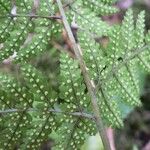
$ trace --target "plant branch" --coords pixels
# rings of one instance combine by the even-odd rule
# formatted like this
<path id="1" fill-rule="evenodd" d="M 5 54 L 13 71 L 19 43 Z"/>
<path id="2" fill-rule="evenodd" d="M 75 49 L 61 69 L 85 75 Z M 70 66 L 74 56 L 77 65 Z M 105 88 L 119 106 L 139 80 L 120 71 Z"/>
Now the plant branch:
<path id="1" fill-rule="evenodd" d="M 17 15 L 7 14 L 9 15 L 0 16 L 0 18 L 11 17 L 24 17 L 37 18 L 51 19 L 55 19 L 53 20 L 57 19 L 61 19 L 61 16 L 54 16 L 56 15 L 52 16 L 54 15 L 50 16 L 45 16 L 30 14 L 27 15 L 23 14 L 15 14 Z"/>
<path id="2" fill-rule="evenodd" d="M 95 87 L 90 79 L 90 78 L 87 71 L 85 63 L 82 57 L 81 50 L 79 44 L 77 44 L 74 37 L 69 24 L 66 17 L 61 0 L 56 0 L 57 3 L 59 8 L 60 14 L 61 14 L 63 23 L 66 30 L 68 34 L 68 36 L 72 44 L 72 46 L 78 61 L 84 78 L 88 91 L 91 97 L 91 101 L 94 115 L 95 116 L 95 120 L 97 127 L 97 128 L 102 139 L 102 141 L 104 145 L 105 150 L 111 150 L 110 146 L 106 132 L 105 128 L 103 124 L 102 119 L 100 115 L 99 107 L 98 106 L 97 99 L 95 91 Z"/>
<path id="3" fill-rule="evenodd" d="M 67 112 L 64 112 L 60 110 L 52 109 L 47 110 L 45 111 L 49 113 L 50 112 L 57 114 L 62 114 L 76 116 L 85 118 L 90 119 L 92 119 L 93 121 L 94 117 L 92 114 L 81 112 L 75 112 L 71 113 Z M 11 108 L 13 109 L 0 110 L 0 114 L 14 113 L 21 112 L 25 112 L 23 111 L 30 112 L 38 112 L 39 110 L 38 109 L 30 108 L 23 110 L 25 109 L 17 109 Z"/>

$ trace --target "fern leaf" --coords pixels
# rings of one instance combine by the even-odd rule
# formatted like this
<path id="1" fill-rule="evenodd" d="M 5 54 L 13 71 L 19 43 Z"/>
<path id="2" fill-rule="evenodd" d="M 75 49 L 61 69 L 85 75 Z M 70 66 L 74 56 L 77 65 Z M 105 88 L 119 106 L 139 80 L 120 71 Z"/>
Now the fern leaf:
<path id="1" fill-rule="evenodd" d="M 110 31 L 111 33 L 111 28 L 108 24 L 103 21 L 98 17 L 97 17 L 95 12 L 90 12 L 92 11 L 88 8 L 84 8 L 81 3 L 77 1 L 78 2 L 76 2 L 71 6 L 69 12 L 68 10 L 67 15 L 71 23 L 71 24 L 75 22 L 78 26 L 79 32 L 84 32 L 88 33 L 93 37 L 98 37 L 103 35 L 107 35 Z"/>
<path id="2" fill-rule="evenodd" d="M 103 1 L 99 1 L 91 0 L 93 1 L 88 0 L 84 1 L 86 0 L 82 0 L 83 4 L 83 7 L 88 6 L 86 7 L 90 7 L 91 10 L 97 13 L 97 12 L 102 15 L 105 15 L 115 13 L 117 12 L 117 8 L 115 8 L 107 4 L 102 2 Z"/>
<path id="3" fill-rule="evenodd" d="M 60 149 L 64 150 L 66 149 L 70 150 L 72 149 L 79 150 L 81 146 L 84 142 L 88 135 L 94 135 L 96 133 L 95 128 L 96 128 L 93 121 L 92 123 L 92 120 L 90 120 L 82 118 L 75 118 L 71 116 L 63 116 L 61 120 L 63 123 L 61 127 L 58 130 L 57 134 L 58 134 L 57 138 L 56 145 L 54 148 L 54 150 L 58 150 Z M 61 137 L 58 135 L 62 135 Z"/>
<path id="4" fill-rule="evenodd" d="M 60 37 L 63 29 L 61 22 L 51 19 L 51 15 L 58 15 L 58 8 L 54 0 L 40 1 L 36 3 L 32 0 L 26 1 L 17 0 L 13 2 L 0 0 L 0 23 L 1 27 L 0 32 L 0 62 L 8 58 L 16 52 L 15 62 L 21 66 L 21 80 L 16 80 L 10 76 L 0 75 L 0 127 L 1 131 L 0 136 L 0 149 L 13 149 L 17 147 L 20 149 L 39 149 L 40 145 L 54 133 L 56 136 L 56 144 L 54 149 L 58 150 L 62 149 L 66 150 L 79 149 L 89 135 L 94 135 L 96 131 L 94 116 L 91 114 L 90 98 L 76 59 L 68 58 L 70 57 L 62 52 L 60 59 L 59 89 L 57 94 L 51 84 L 43 74 L 35 68 L 27 63 L 32 58 L 37 55 L 52 48 L 50 44 L 53 39 Z M 115 7 L 111 6 L 117 0 L 91 0 L 77 0 L 64 5 L 67 16 L 71 25 L 77 25 L 77 41 L 82 51 L 84 60 L 87 66 L 91 79 L 96 85 L 95 89 L 97 94 L 100 112 L 105 124 L 115 127 L 120 127 L 124 124 L 122 122 L 123 114 L 120 105 L 136 106 L 140 105 L 139 99 L 139 83 L 141 69 L 146 72 L 149 72 L 150 68 L 149 64 L 150 60 L 150 50 L 148 46 L 150 39 L 150 32 L 145 35 L 144 24 L 145 12 L 139 14 L 135 25 L 134 26 L 133 11 L 130 9 L 126 14 L 122 25 L 118 25 L 111 27 L 97 16 L 102 15 L 111 14 L 118 11 Z M 105 47 L 95 39 L 104 35 L 107 36 L 109 41 L 107 46 Z"/>
<path id="5" fill-rule="evenodd" d="M 27 89 L 25 87 L 21 87 L 15 83 L 12 79 L 6 76 L 1 76 L 1 86 L 4 91 L 8 91 L 6 92 L 10 95 L 11 93 L 11 97 L 9 97 L 10 102 L 9 100 L 6 104 L 8 104 L 9 108 L 13 108 L 14 107 L 23 110 L 21 113 L 19 112 L 2 116 L 2 120 L 4 121 L 5 119 L 5 122 L 2 127 L 2 131 L 1 138 L 2 136 L 0 143 L 1 147 L 4 147 L 4 149 L 9 149 L 16 146 L 18 143 L 19 141 L 20 143 L 25 135 L 24 129 L 28 128 L 30 125 L 30 115 L 27 114 L 26 111 L 29 108 L 27 107 L 32 107 L 32 105 L 33 97 L 31 93 L 25 94 L 27 93 Z M 7 92 L 10 91 L 10 93 Z M 3 97 L 2 99 L 4 99 Z"/>
<path id="6" fill-rule="evenodd" d="M 61 64 L 60 83 L 61 83 L 60 88 L 60 98 L 64 100 L 64 101 L 61 107 L 66 112 L 86 112 L 90 110 L 89 105 L 90 104 L 88 96 L 85 92 L 85 86 L 82 79 L 80 70 L 79 70 L 77 61 L 74 60 L 68 57 L 70 56 L 63 54 L 61 56 Z M 57 144 L 56 149 L 79 149 L 80 145 L 82 145 L 84 141 L 86 133 L 92 135 L 95 133 L 95 127 L 93 123 L 89 123 L 89 120 L 82 118 L 76 118 L 72 116 L 70 116 L 64 115 L 61 120 L 62 124 L 60 128 L 59 127 L 58 132 L 57 134 L 61 133 L 62 137 L 61 138 Z"/>
<path id="7" fill-rule="evenodd" d="M 5 41 L 10 35 L 10 33 L 14 24 L 14 21 L 13 23 L 12 18 L 11 18 L 7 20 L 3 19 L 1 19 L 1 23 L 0 36 L 0 43 L 6 42 Z"/>
<path id="8" fill-rule="evenodd" d="M 18 52 L 20 48 L 20 45 L 24 45 L 23 44 L 28 33 L 28 26 L 32 26 L 32 25 L 29 20 L 28 21 L 25 17 L 25 20 L 20 19 L 22 20 L 20 21 L 24 21 L 24 24 L 22 25 L 18 23 L 16 23 L 14 24 L 16 28 L 16 30 L 14 30 L 11 32 L 10 38 L 6 41 L 5 41 L 2 51 L 0 55 L 0 59 L 3 60 L 7 58 L 12 55 L 13 55 L 14 52 Z M 18 28 L 18 27 L 22 30 L 20 31 L 17 30 Z M 18 21 L 19 23 L 19 20 Z M 15 37 L 17 38 L 14 38 Z"/>
<path id="9" fill-rule="evenodd" d="M 49 136 L 52 131 L 56 129 L 57 125 L 57 124 L 54 114 L 49 112 L 43 111 L 43 112 L 39 110 L 37 114 L 37 112 L 35 113 L 31 113 L 32 117 L 34 117 L 34 120 L 32 120 L 32 126 L 31 124 L 30 129 L 27 130 L 26 135 L 23 140 L 25 142 L 19 147 L 22 149 L 31 149 L 35 150 L 41 146 L 41 144 L 46 140 L 44 139 L 48 139 Z"/>
<path id="10" fill-rule="evenodd" d="M 51 132 L 56 129 L 56 124 L 57 122 L 55 117 L 53 113 L 49 112 L 49 108 L 50 109 L 54 108 L 54 104 L 56 101 L 56 94 L 48 84 L 42 74 L 33 67 L 29 65 L 24 66 L 24 64 L 21 69 L 24 77 L 28 86 L 32 93 L 34 93 L 35 100 L 33 104 L 33 108 L 38 109 L 39 111 L 35 113 L 34 112 L 31 114 L 34 119 L 32 123 L 31 129 L 27 132 L 27 137 L 29 137 L 25 139 L 24 138 L 25 142 L 22 146 L 23 150 L 24 148 L 29 149 L 37 149 L 45 139 L 47 139 Z"/>
<path id="11" fill-rule="evenodd" d="M 121 113 L 117 106 L 118 100 L 126 104 L 136 106 L 141 104 L 138 99 L 140 90 L 139 87 L 139 66 L 137 65 L 138 61 L 138 57 L 143 55 L 142 53 L 137 56 L 132 60 L 126 61 L 123 66 L 119 67 L 124 60 L 128 57 L 134 52 L 133 48 L 135 43 L 135 30 L 138 32 L 134 27 L 133 17 L 132 10 L 129 10 L 126 15 L 123 23 L 122 27 L 115 27 L 111 35 L 109 44 L 107 48 L 103 48 L 96 43 L 88 34 L 84 33 L 79 34 L 80 44 L 83 51 L 84 57 L 92 79 L 98 83 L 100 95 L 99 93 L 100 106 L 102 114 L 105 114 L 106 123 L 116 126 L 122 125 L 121 118 L 122 118 Z M 139 28 L 144 29 L 143 22 L 144 14 L 142 13 L 139 15 L 143 19 L 138 19 L 142 22 Z M 148 66 L 147 60 L 141 60 L 140 58 L 140 63 L 144 62 Z M 109 75 L 110 71 L 112 74 L 111 78 Z M 146 49 L 144 53 L 149 53 Z M 103 83 L 103 81 L 106 77 L 106 79 Z M 116 89 L 120 89 L 117 91 L 116 93 Z M 115 122 L 117 124 L 111 124 Z M 126 43 L 121 43 L 124 41 Z M 141 32 L 144 30 L 140 30 Z"/>
<path id="12" fill-rule="evenodd" d="M 25 65 L 27 66 L 23 65 L 21 69 L 26 82 L 29 87 L 32 91 L 32 93 L 35 93 L 36 99 L 36 101 L 43 102 L 45 106 L 48 106 L 49 104 L 49 107 L 53 108 L 53 105 L 56 101 L 56 94 L 52 89 L 50 85 L 48 85 L 47 81 L 46 83 L 46 78 L 44 78 L 42 74 L 33 67 L 30 65 Z"/>
<path id="13" fill-rule="evenodd" d="M 113 4 L 118 1 L 116 0 L 99 0 L 105 4 Z"/>
<path id="14" fill-rule="evenodd" d="M 135 37 L 136 35 L 136 47 L 139 48 L 143 47 L 144 45 L 144 40 L 145 34 L 144 36 L 145 22 L 145 13 L 143 10 L 138 16 L 138 18 L 136 24 L 135 35 L 136 33 Z"/>
<path id="15" fill-rule="evenodd" d="M 130 10 L 128 10 L 124 18 L 124 20 L 121 28 L 122 36 L 121 34 L 122 38 L 121 36 L 122 40 L 122 43 L 123 47 L 125 50 L 126 51 L 133 49 L 135 43 L 134 42 L 134 25 L 133 12 L 130 8 Z"/>
<path id="16" fill-rule="evenodd" d="M 89 99 L 87 95 L 86 95 L 84 91 L 85 91 L 85 85 L 81 82 L 83 82 L 83 80 L 81 76 L 81 72 L 78 67 L 78 63 L 74 60 L 70 59 L 68 55 L 62 54 L 61 59 L 61 66 L 60 83 L 61 81 L 60 90 L 60 96 L 61 98 L 66 100 L 66 103 L 68 103 L 67 107 L 69 107 L 64 109 L 67 111 L 73 112 L 74 111 L 81 111 L 81 112 L 85 109 L 86 109 L 89 103 Z"/>
<path id="17" fill-rule="evenodd" d="M 1 0 L 0 3 L 1 14 L 5 14 L 10 12 L 9 11 L 11 8 L 11 2 L 9 1 L 6 2 L 5 0 Z"/>

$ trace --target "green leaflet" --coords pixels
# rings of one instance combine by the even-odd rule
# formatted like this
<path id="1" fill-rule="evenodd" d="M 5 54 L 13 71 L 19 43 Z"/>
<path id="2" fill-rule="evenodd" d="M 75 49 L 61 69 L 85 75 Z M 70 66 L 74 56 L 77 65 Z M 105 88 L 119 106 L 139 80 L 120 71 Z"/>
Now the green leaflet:
<path id="1" fill-rule="evenodd" d="M 11 35 L 10 36 L 5 42 L 3 45 L 2 51 L 0 55 L 0 59 L 3 60 L 7 58 L 12 55 L 13 55 L 14 52 L 18 52 L 20 48 L 20 45 L 24 45 L 23 44 L 28 33 L 28 29 L 29 31 L 32 26 L 32 22 L 31 24 L 30 21 L 28 19 L 24 18 L 24 20 L 20 19 L 22 20 L 20 21 L 24 21 L 24 24 L 21 23 L 20 25 L 19 20 L 16 20 L 19 22 L 15 22 L 14 25 L 17 28 L 12 30 L 14 31 L 11 31 Z M 20 32 L 19 30 L 18 32 L 18 28 L 21 28 Z"/>
<path id="2" fill-rule="evenodd" d="M 145 37 L 145 33 L 144 35 L 145 29 L 144 31 L 145 25 L 145 13 L 143 10 L 138 16 L 138 18 L 136 24 L 136 31 L 135 29 L 136 33 L 135 31 L 136 37 L 136 43 L 137 47 L 135 48 L 143 49 L 141 48 L 147 44 L 149 48 L 149 43 L 147 43 L 147 38 L 148 36 Z M 148 48 L 147 50 L 141 53 L 142 54 L 137 56 L 138 58 L 139 64 L 146 69 L 147 73 L 148 72 L 150 71 L 150 63 L 149 65 L 150 58 L 149 53 L 150 55 L 150 51 Z M 146 39 L 146 44 L 145 42 Z"/>
<path id="3" fill-rule="evenodd" d="M 10 77 L 9 76 L 1 75 L 0 77 L 1 81 L 0 82 L 1 86 L 1 90 L 8 93 L 7 97 L 11 96 L 13 97 L 7 98 L 11 100 L 10 101 L 6 103 L 8 104 L 10 108 L 13 108 L 15 106 L 16 108 L 20 108 L 22 106 L 25 108 L 32 107 L 32 104 L 33 98 L 31 93 L 27 94 L 26 95 L 27 91 L 27 88 L 24 86 L 19 85 L 21 84 L 17 84 L 17 81 Z M 5 94 L 0 98 L 3 99 L 4 99 Z"/>
<path id="4" fill-rule="evenodd" d="M 41 146 L 41 144 L 46 140 L 44 139 L 48 139 L 51 132 L 56 129 L 57 125 L 57 124 L 54 114 L 47 112 L 38 111 L 37 113 L 33 113 L 31 114 L 33 119 L 32 124 L 28 130 L 26 132 L 26 137 L 23 138 L 24 143 L 20 146 L 22 150 L 23 149 L 30 149 L 28 150 L 32 149 L 35 150 Z"/>
<path id="5" fill-rule="evenodd" d="M 23 75 L 24 78 L 26 82 L 29 87 L 30 90 L 31 88 L 32 93 L 34 93 L 36 97 L 35 101 L 38 101 L 43 103 L 43 105 L 48 107 L 48 104 L 51 109 L 56 101 L 56 94 L 52 88 L 51 89 L 50 83 L 47 82 L 45 77 L 43 76 L 41 72 L 37 71 L 35 68 L 30 65 L 23 65 L 21 68 Z"/>
<path id="6" fill-rule="evenodd" d="M 57 125 L 56 124 L 57 122 L 53 113 L 48 110 L 52 109 L 56 100 L 56 94 L 48 85 L 46 81 L 42 75 L 34 68 L 30 66 L 24 65 L 21 70 L 24 75 L 25 80 L 27 80 L 26 85 L 17 84 L 13 79 L 6 76 L 1 75 L 1 92 L 2 94 L 0 99 L 2 104 L 0 109 L 3 111 L 7 111 L 8 115 L 4 114 L 1 118 L 1 135 L 2 137 L 0 142 L 0 146 L 9 149 L 21 143 L 25 143 L 19 147 L 26 149 L 34 149 L 38 148 L 45 139 L 47 139 L 51 131 L 56 129 Z M 15 113 L 11 112 L 13 109 Z M 39 100 L 40 102 L 40 108 L 39 105 Z M 5 94 L 7 90 L 7 95 Z M 10 110 L 10 114 L 9 113 Z"/>
<path id="7" fill-rule="evenodd" d="M 69 11 L 67 11 L 67 14 L 66 12 L 68 18 L 71 23 L 75 21 L 77 24 L 79 29 L 78 29 L 79 31 L 77 32 L 85 32 L 87 33 L 94 38 L 99 37 L 97 36 L 109 35 L 107 34 L 111 33 L 111 28 L 107 23 L 103 21 L 98 17 L 97 17 L 96 13 L 92 11 L 87 7 L 83 7 L 82 5 L 83 4 L 78 1 L 74 3 L 70 7 Z"/>
<path id="8" fill-rule="evenodd" d="M 77 61 L 72 59 L 67 55 L 63 53 L 62 55 L 61 53 L 61 59 L 60 86 L 60 96 L 64 101 L 61 105 L 62 109 L 66 112 L 87 112 L 92 109 L 90 109 L 90 103 L 88 95 L 85 91 L 85 86 L 83 82 L 83 80 L 80 69 L 79 69 Z M 56 145 L 55 149 L 69 149 L 67 150 L 75 149 L 79 149 L 80 147 L 83 143 L 87 134 L 91 135 L 95 134 L 95 126 L 93 121 L 79 117 L 78 118 L 71 116 L 64 115 L 61 119 L 62 124 L 57 133 L 58 135 L 61 134 L 62 136 L 56 141 L 58 141 Z"/>
<path id="9" fill-rule="evenodd" d="M 135 45 L 134 40 L 134 30 L 133 32 L 134 28 L 134 23 L 133 16 L 133 12 L 132 10 L 128 10 L 124 18 L 121 29 L 122 46 L 124 49 L 124 53 L 127 51 L 129 51 L 133 49 L 134 47 L 134 43 Z"/>
<path id="10" fill-rule="evenodd" d="M 83 4 L 83 7 L 85 7 L 85 6 L 90 8 L 90 9 L 98 14 L 104 15 L 116 13 L 117 12 L 117 8 L 111 6 L 106 3 L 100 1 L 96 1 L 90 0 L 92 1 L 88 0 L 82 0 Z"/>
<path id="11" fill-rule="evenodd" d="M 105 4 L 113 4 L 119 0 L 99 0 L 99 2 L 103 2 Z"/>
<path id="12" fill-rule="evenodd" d="M 24 149 L 37 149 L 41 144 L 44 140 L 44 139 L 48 139 L 48 137 L 53 129 L 54 130 L 55 130 L 57 125 L 56 124 L 57 122 L 55 118 L 54 114 L 49 112 L 50 109 L 54 108 L 54 104 L 56 101 L 56 94 L 52 88 L 51 89 L 50 82 L 48 85 L 48 83 L 41 73 L 34 68 L 34 67 L 27 65 L 21 67 L 22 72 L 27 84 L 28 85 L 31 92 L 34 93 L 34 97 L 33 108 L 40 111 L 31 113 L 33 120 L 31 128 L 27 131 L 27 135 L 28 139 L 26 138 L 24 139 L 24 143 L 21 147 Z"/>
<path id="13" fill-rule="evenodd" d="M 4 5 L 9 5 L 8 12 L 5 12 L 5 14 L 1 14 L 0 18 L 2 27 L 0 30 L 0 44 L 2 44 L 2 46 L 0 56 L 0 61 L 2 61 L 10 57 L 15 53 L 17 52 L 17 56 L 16 61 L 20 62 L 21 61 L 25 61 L 30 59 L 37 55 L 45 50 L 46 50 L 48 43 L 51 38 L 51 34 L 56 36 L 58 31 L 59 34 L 60 32 L 60 25 L 56 22 L 54 20 L 53 25 L 50 20 L 42 17 L 45 17 L 44 14 L 50 15 L 54 15 L 56 8 L 55 4 L 54 6 L 52 2 L 53 1 L 41 2 L 36 7 L 36 4 L 31 0 L 29 1 L 22 1 L 24 2 L 17 1 L 13 4 L 12 2 L 12 4 L 8 2 L 2 2 L 1 1 L 0 6 L 4 8 Z M 30 18 L 32 15 L 31 11 L 32 13 L 33 11 L 33 17 L 34 15 L 41 16 L 37 20 L 36 17 Z M 13 13 L 15 14 L 11 14 L 14 7 L 17 9 Z M 14 15 L 19 15 L 16 17 L 10 17 Z M 49 8 L 50 7 L 51 8 L 51 12 L 49 12 Z M 47 2 L 50 6 L 48 8 Z M 44 8 L 47 7 L 47 9 Z M 32 41 L 32 43 L 29 42 Z"/>
<path id="14" fill-rule="evenodd" d="M 2 115 L 2 120 L 3 124 L 1 127 L 1 136 L 0 147 L 2 147 L 5 149 L 9 149 L 16 146 L 18 142 L 21 142 L 26 133 L 25 130 L 30 126 L 30 122 L 31 118 L 29 114 L 25 112 L 28 108 L 28 107 L 32 107 L 33 95 L 30 93 L 27 94 L 27 89 L 24 87 L 19 86 L 21 85 L 16 84 L 15 80 L 12 79 L 6 76 L 1 75 L 0 78 L 1 78 L 0 85 L 1 83 L 1 88 L 0 90 L 3 91 L 7 92 L 7 95 L 3 94 L 5 95 L 1 96 L 1 100 L 3 100 L 4 105 L 1 106 L 4 107 L 8 109 L 18 108 L 17 109 L 22 110 L 22 112 L 10 113 L 7 114 L 9 115 Z M 7 101 L 5 101 L 5 98 L 7 98 Z"/>
<path id="15" fill-rule="evenodd" d="M 144 45 L 144 38 L 145 34 L 144 36 L 145 29 L 144 31 L 145 27 L 145 13 L 143 10 L 138 16 L 136 24 L 135 32 L 136 42 L 136 47 L 139 48 L 143 47 Z"/>
<path id="16" fill-rule="evenodd" d="M 11 8 L 11 2 L 9 1 L 1 0 L 0 2 L 0 6 L 1 14 L 4 14 L 9 13 L 9 12 Z"/>
<path id="17" fill-rule="evenodd" d="M 6 20 L 4 19 L 0 19 L 1 21 L 0 37 L 0 43 L 2 43 L 6 41 L 6 40 L 10 35 L 10 33 L 14 24 L 13 20 L 10 18 Z"/>
<path id="18" fill-rule="evenodd" d="M 88 110 L 88 106 L 90 103 L 89 99 L 88 94 L 85 93 L 85 86 L 83 82 L 83 78 L 82 78 L 80 69 L 79 69 L 77 61 L 70 58 L 69 57 L 68 55 L 64 54 L 62 54 L 61 57 L 61 64 L 60 69 L 61 67 L 60 78 L 60 98 L 64 99 L 65 101 L 63 105 L 65 107 L 64 110 L 70 112 L 72 112 L 77 111 L 75 112 L 82 111 L 86 111 Z M 66 106 L 67 103 L 67 108 Z"/>
<path id="19" fill-rule="evenodd" d="M 64 149 L 70 150 L 74 149 L 75 150 L 79 150 L 83 144 L 88 135 L 95 135 L 96 133 L 96 128 L 93 121 L 91 120 L 86 119 L 82 118 L 77 118 L 70 116 L 68 116 L 64 115 L 61 120 L 63 123 L 60 128 L 59 128 L 57 132 L 58 136 L 56 137 L 57 141 L 56 142 L 56 147 L 55 145 L 54 150 L 66 150 Z"/>

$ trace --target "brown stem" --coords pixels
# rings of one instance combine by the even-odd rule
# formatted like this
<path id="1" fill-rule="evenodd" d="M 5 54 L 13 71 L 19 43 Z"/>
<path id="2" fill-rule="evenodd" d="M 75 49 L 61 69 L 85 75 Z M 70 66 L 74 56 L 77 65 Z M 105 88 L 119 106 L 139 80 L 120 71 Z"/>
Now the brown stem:
<path id="1" fill-rule="evenodd" d="M 61 0 L 56 0 L 57 3 L 59 8 L 60 14 L 61 14 L 63 23 L 69 38 L 72 44 L 73 49 L 80 66 L 80 68 L 84 77 L 85 82 L 89 93 L 91 97 L 91 101 L 93 109 L 94 117 L 95 115 L 95 120 L 97 127 L 97 128 L 102 139 L 102 140 L 105 150 L 111 150 L 110 146 L 106 132 L 105 128 L 103 124 L 102 119 L 100 115 L 99 106 L 98 108 L 97 98 L 95 92 L 95 87 L 93 85 L 92 81 L 91 81 L 87 71 L 85 63 L 82 57 L 80 46 L 77 44 L 75 40 L 69 24 L 66 17 Z"/>

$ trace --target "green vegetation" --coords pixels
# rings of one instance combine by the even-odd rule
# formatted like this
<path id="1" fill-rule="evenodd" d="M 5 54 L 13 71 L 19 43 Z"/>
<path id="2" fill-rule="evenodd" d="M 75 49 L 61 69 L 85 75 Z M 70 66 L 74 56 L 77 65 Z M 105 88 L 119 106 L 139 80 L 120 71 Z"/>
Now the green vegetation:
<path id="1" fill-rule="evenodd" d="M 52 137 L 55 141 L 54 150 L 79 150 L 87 137 L 91 135 L 95 135 L 100 130 L 104 133 L 104 128 L 96 130 L 100 123 L 96 121 L 99 116 L 93 108 L 92 93 L 96 97 L 100 115 L 104 125 L 118 128 L 123 127 L 124 107 L 132 107 L 141 105 L 139 99 L 141 74 L 145 74 L 150 72 L 150 49 L 149 45 L 150 39 L 150 32 L 145 32 L 145 12 L 143 11 L 139 14 L 135 23 L 132 10 L 128 10 L 121 25 L 110 26 L 105 22 L 101 20 L 99 16 L 104 15 L 112 14 L 119 11 L 111 5 L 116 1 L 114 0 L 81 0 L 71 1 L 63 0 L 63 9 L 67 18 L 65 21 L 71 25 L 71 30 L 77 32 L 76 43 L 72 43 L 72 49 L 82 50 L 80 58 L 75 54 L 75 58 L 71 58 L 69 54 L 65 53 L 63 49 L 58 53 L 57 48 L 53 46 L 53 41 L 61 41 L 61 36 L 64 29 L 68 33 L 69 29 L 63 27 L 64 19 L 60 10 L 59 0 L 54 1 L 52 0 L 22 0 L 24 1 L 17 0 L 13 1 L 0 0 L 0 62 L 3 63 L 6 59 L 19 68 L 19 80 L 14 74 L 0 73 L 0 149 L 6 149 L 11 150 L 17 146 L 22 150 L 37 150 L 43 142 Z M 53 79 L 57 80 L 55 85 L 49 76 L 37 67 L 33 66 L 32 60 L 46 52 L 55 56 L 59 61 L 54 63 L 56 68 L 52 70 Z M 107 37 L 109 41 L 106 47 L 95 39 L 103 37 Z M 92 88 L 88 87 L 89 80 L 84 77 L 89 76 L 91 82 Z M 102 134 L 102 140 L 105 147 L 106 141 Z M 84 67 L 86 67 L 87 72 L 83 72 Z M 82 60 L 86 66 L 82 67 Z"/>

